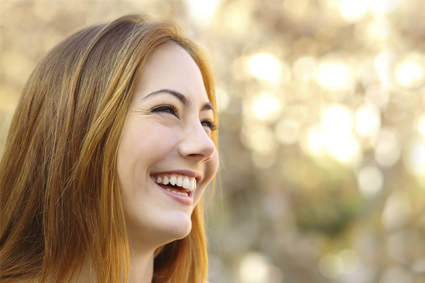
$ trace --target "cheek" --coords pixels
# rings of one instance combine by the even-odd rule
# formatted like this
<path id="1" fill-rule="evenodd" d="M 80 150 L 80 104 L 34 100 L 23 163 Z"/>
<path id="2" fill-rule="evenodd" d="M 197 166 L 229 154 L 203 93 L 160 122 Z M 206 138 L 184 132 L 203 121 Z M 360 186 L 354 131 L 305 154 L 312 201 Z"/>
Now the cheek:
<path id="1" fill-rule="evenodd" d="M 161 159 L 167 154 L 172 147 L 173 135 L 169 128 L 165 127 L 162 125 L 154 125 L 154 123 L 145 123 L 149 121 L 143 121 L 144 123 L 139 122 L 126 125 L 123 131 L 121 138 L 118 152 L 117 165 L 119 179 L 122 181 L 129 180 L 144 178 L 145 174 L 141 174 L 142 172 L 147 170 L 149 166 Z"/>
<path id="2" fill-rule="evenodd" d="M 204 181 L 203 179 L 201 190 L 197 190 L 197 193 L 194 200 L 195 200 L 194 204 L 198 204 L 197 203 L 201 197 L 205 190 L 207 186 L 212 180 L 216 174 L 218 170 L 219 164 L 219 159 L 218 152 L 216 149 L 212 157 L 208 162 L 204 163 Z"/>
<path id="3" fill-rule="evenodd" d="M 216 149 L 213 154 L 210 160 L 205 164 L 206 166 L 205 174 L 206 178 L 209 178 L 209 182 L 213 179 L 216 174 L 218 170 L 219 164 L 219 157 L 217 149 Z"/>
<path id="4" fill-rule="evenodd" d="M 200 190 L 197 190 L 198 194 L 195 198 L 195 203 L 197 203 L 199 199 L 204 192 L 205 189 L 212 180 L 217 173 L 219 163 L 219 159 L 217 150 L 215 150 L 213 155 L 209 161 L 203 164 L 204 170 L 204 174 L 202 184 L 200 187 Z"/>
<path id="5" fill-rule="evenodd" d="M 138 122 L 139 123 L 134 123 L 123 132 L 121 139 L 120 149 L 129 159 L 140 158 L 141 153 L 144 156 L 143 159 L 149 158 L 161 152 L 160 150 L 171 146 L 170 144 L 175 138 L 175 131 L 171 128 L 159 123 L 149 120 Z"/>

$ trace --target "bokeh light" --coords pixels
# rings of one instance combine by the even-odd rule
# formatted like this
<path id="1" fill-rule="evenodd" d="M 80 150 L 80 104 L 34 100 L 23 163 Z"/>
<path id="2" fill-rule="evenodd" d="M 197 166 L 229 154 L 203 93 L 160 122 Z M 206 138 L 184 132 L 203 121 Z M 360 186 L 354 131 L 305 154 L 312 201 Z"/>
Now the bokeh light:
<path id="1" fill-rule="evenodd" d="M 425 81 L 425 60 L 422 55 L 416 54 L 408 54 L 404 59 L 395 66 L 394 75 L 398 83 L 401 87 L 408 88 L 417 88 L 423 85 Z"/>
<path id="2" fill-rule="evenodd" d="M 277 83 L 281 75 L 282 71 L 282 67 L 280 62 L 277 57 L 271 54 L 267 53 L 260 53 L 254 55 L 248 59 L 247 64 L 247 68 L 251 75 L 261 80 L 267 81 L 271 83 Z"/>
<path id="3" fill-rule="evenodd" d="M 306 130 L 303 135 L 302 144 L 301 144 L 303 148 L 306 153 L 312 156 L 322 156 L 326 154 L 326 152 L 325 141 L 319 124 L 315 124 L 306 129 Z"/>
<path id="4" fill-rule="evenodd" d="M 249 148 L 255 151 L 263 154 L 267 154 L 272 153 L 276 150 L 277 144 L 276 140 L 275 140 L 273 131 L 267 126 L 262 124 L 252 123 L 247 123 L 243 125 L 241 138 L 243 143 Z"/>
<path id="5" fill-rule="evenodd" d="M 258 253 L 249 253 L 242 259 L 239 270 L 241 279 L 243 283 L 249 283 L 266 282 L 268 275 L 268 261 L 266 256 L 262 254 Z"/>
<path id="6" fill-rule="evenodd" d="M 220 112 L 226 111 L 228 107 L 230 102 L 230 98 L 226 91 L 222 89 L 219 89 L 217 92 L 218 110 Z"/>
<path id="7" fill-rule="evenodd" d="M 250 252 L 241 259 L 239 268 L 239 272 L 241 283 L 258 283 L 262 282 L 275 283 L 281 282 L 282 278 L 282 274 L 280 270 L 276 267 L 270 264 L 270 259 L 264 254 L 257 252 Z"/>
<path id="8" fill-rule="evenodd" d="M 320 62 L 319 67 L 317 78 L 319 85 L 329 90 L 342 90 L 351 89 L 354 85 L 353 77 L 349 68 L 345 63 L 339 60 L 331 60 L 325 59 Z"/>
<path id="9" fill-rule="evenodd" d="M 392 12 L 398 7 L 399 3 L 400 0 L 368 0 L 370 6 L 370 10 L 374 12 L 375 14 L 380 15 L 387 14 Z"/>
<path id="10" fill-rule="evenodd" d="M 338 277 L 343 271 L 343 262 L 341 258 L 337 255 L 333 254 L 326 254 L 320 259 L 319 268 L 321 273 L 326 277 L 331 278 Z"/>
<path id="11" fill-rule="evenodd" d="M 380 165 L 389 167 L 392 166 L 399 160 L 401 152 L 398 140 L 395 134 L 391 130 L 387 129 L 382 129 L 379 134 L 376 141 L 375 146 L 375 158 Z"/>
<path id="12" fill-rule="evenodd" d="M 282 143 L 288 145 L 296 143 L 298 141 L 300 132 L 300 126 L 297 121 L 292 120 L 288 119 L 281 119 L 276 125 L 275 129 L 275 133 L 278 140 Z"/>
<path id="13" fill-rule="evenodd" d="M 405 224 L 408 220 L 411 212 L 411 204 L 409 198 L 405 192 L 399 191 L 401 192 L 395 192 L 391 194 L 386 203 L 383 213 L 382 218 L 382 222 L 386 229 L 393 230 L 398 228 Z"/>
<path id="14" fill-rule="evenodd" d="M 389 50 L 384 50 L 386 51 L 382 51 L 375 57 L 374 66 L 375 68 L 378 73 L 380 81 L 383 87 L 387 89 L 391 89 L 395 83 L 393 80 L 392 68 L 398 56 L 393 51 Z"/>
<path id="15" fill-rule="evenodd" d="M 358 173 L 358 182 L 360 193 L 365 197 L 372 197 L 381 192 L 383 188 L 384 182 L 384 177 L 381 171 L 376 167 L 372 166 L 368 166 L 361 169 Z"/>
<path id="16" fill-rule="evenodd" d="M 381 126 L 381 118 L 379 109 L 375 105 L 371 104 L 362 104 L 356 111 L 355 116 L 356 124 L 355 129 L 357 134 L 362 137 L 374 139 L 377 136 Z"/>
<path id="17" fill-rule="evenodd" d="M 367 103 L 373 104 L 379 108 L 381 109 L 385 109 L 388 103 L 389 99 L 389 95 L 387 91 L 380 86 L 375 85 L 371 85 L 366 88 L 365 95 L 365 99 Z"/>
<path id="18" fill-rule="evenodd" d="M 273 95 L 265 93 L 258 95 L 251 100 L 250 110 L 246 110 L 253 114 L 258 120 L 271 122 L 276 120 L 279 116 L 282 108 L 280 100 Z"/>
<path id="19" fill-rule="evenodd" d="M 326 277 L 331 278 L 335 278 L 345 274 L 349 274 L 353 272 L 357 268 L 359 264 L 359 259 L 357 253 L 353 250 L 347 249 L 334 253 L 329 253 L 324 255 L 320 258 L 319 267 L 320 272 Z"/>
<path id="20" fill-rule="evenodd" d="M 304 56 L 299 58 L 294 62 L 293 67 L 293 74 L 295 78 L 296 79 L 305 82 L 314 79 L 317 73 L 317 63 L 315 58 L 310 56 Z"/>
<path id="21" fill-rule="evenodd" d="M 368 1 L 350 0 L 341 0 L 340 3 L 339 8 L 341 15 L 343 19 L 350 23 L 352 23 L 360 21 L 365 15 L 368 11 Z"/>
<path id="22" fill-rule="evenodd" d="M 214 14 L 217 8 L 220 3 L 220 0 L 206 0 L 201 2 L 194 0 L 184 0 L 188 5 L 188 11 L 189 17 L 193 22 L 193 24 L 199 27 L 205 27 L 211 23 L 214 18 Z"/>
<path id="23" fill-rule="evenodd" d="M 411 140 L 407 147 L 407 152 L 405 156 L 405 162 L 406 166 L 412 173 L 417 175 L 424 180 L 425 180 L 425 138 L 419 137 Z M 425 181 L 424 183 L 425 186 Z"/>
<path id="24" fill-rule="evenodd" d="M 359 145 L 357 140 L 352 133 L 353 123 L 353 114 L 350 109 L 340 104 L 331 104 L 322 114 L 321 128 L 326 148 L 329 153 L 340 161 L 343 162 L 349 162 L 358 157 L 359 149 Z"/>

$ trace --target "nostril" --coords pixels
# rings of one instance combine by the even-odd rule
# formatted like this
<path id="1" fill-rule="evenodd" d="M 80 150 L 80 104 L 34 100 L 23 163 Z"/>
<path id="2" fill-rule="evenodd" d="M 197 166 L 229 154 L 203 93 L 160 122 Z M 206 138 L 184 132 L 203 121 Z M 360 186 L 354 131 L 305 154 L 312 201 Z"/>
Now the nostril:
<path id="1" fill-rule="evenodd" d="M 215 144 L 207 134 L 202 126 L 200 129 L 196 128 L 188 127 L 185 137 L 179 145 L 179 150 L 180 154 L 186 158 L 195 159 L 202 162 L 210 160 L 213 153 L 215 149 Z M 198 127 L 198 124 L 195 125 Z"/>
<path id="2" fill-rule="evenodd" d="M 189 154 L 188 156 L 190 157 L 197 158 L 203 161 L 203 162 L 207 162 L 207 161 L 211 160 L 212 156 L 213 155 L 206 156 L 208 157 L 202 158 L 206 155 L 200 154 Z"/>

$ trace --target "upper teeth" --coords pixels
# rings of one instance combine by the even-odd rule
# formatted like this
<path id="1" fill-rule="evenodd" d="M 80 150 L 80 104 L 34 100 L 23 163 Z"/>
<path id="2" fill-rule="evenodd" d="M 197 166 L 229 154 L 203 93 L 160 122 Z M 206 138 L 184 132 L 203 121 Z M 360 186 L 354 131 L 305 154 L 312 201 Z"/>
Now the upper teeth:
<path id="1" fill-rule="evenodd" d="M 175 174 L 171 174 L 173 175 L 166 175 L 154 177 L 152 177 L 153 181 L 154 181 L 159 184 L 168 185 L 169 183 L 172 185 L 179 186 L 177 187 L 182 187 L 186 190 L 191 191 L 195 191 L 196 189 L 196 182 L 195 178 L 179 175 Z"/>

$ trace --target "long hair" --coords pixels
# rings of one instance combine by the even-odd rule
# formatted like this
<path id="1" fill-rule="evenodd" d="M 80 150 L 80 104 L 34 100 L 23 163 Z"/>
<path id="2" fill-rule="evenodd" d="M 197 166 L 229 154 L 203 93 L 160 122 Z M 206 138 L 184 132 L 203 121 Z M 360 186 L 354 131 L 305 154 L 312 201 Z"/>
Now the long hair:
<path id="1" fill-rule="evenodd" d="M 88 259 L 96 282 L 128 282 L 129 250 L 117 173 L 117 154 L 121 133 L 133 94 L 146 62 L 152 52 L 164 44 L 176 43 L 188 52 L 200 68 L 211 105 L 216 106 L 213 76 L 208 61 L 200 50 L 187 38 L 179 27 L 174 24 L 163 22 L 151 22 L 140 16 L 130 15 L 106 24 L 94 26 L 73 34 L 55 47 L 36 67 L 25 86 L 11 124 L 0 169 L 0 279 L 19 278 L 44 282 L 70 282 L 83 271 L 83 259 Z M 165 245 L 155 256 L 154 271 L 154 282 L 206 282 L 208 267 L 203 215 L 203 198 L 192 213 L 192 230 L 187 237 Z M 213 133 L 213 140 L 217 144 L 217 133 Z"/>

